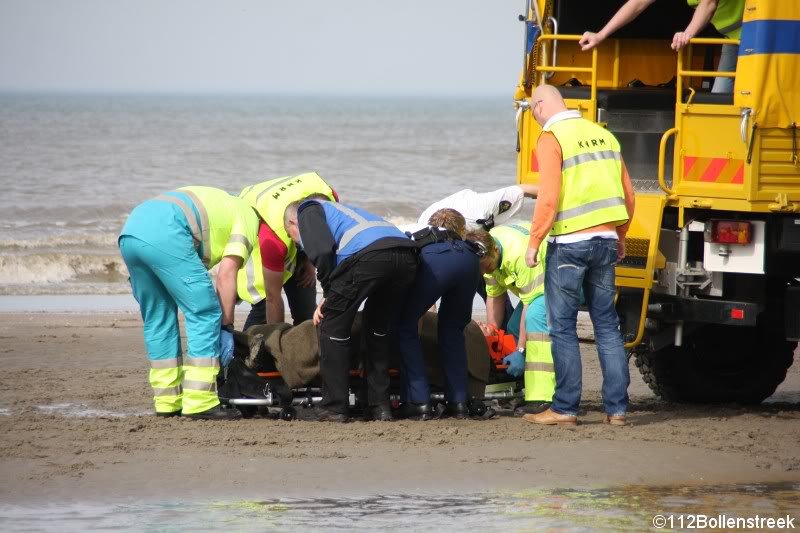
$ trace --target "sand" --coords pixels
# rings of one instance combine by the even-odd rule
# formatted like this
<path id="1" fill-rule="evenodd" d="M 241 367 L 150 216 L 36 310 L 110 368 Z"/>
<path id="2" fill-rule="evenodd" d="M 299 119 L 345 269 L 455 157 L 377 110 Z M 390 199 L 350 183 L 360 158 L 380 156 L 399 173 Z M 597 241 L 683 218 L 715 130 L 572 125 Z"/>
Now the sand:
<path id="1" fill-rule="evenodd" d="M 600 375 L 593 343 L 583 343 L 584 392 L 580 425 L 575 428 L 539 427 L 507 415 L 488 421 L 360 422 L 343 425 L 305 421 L 285 422 L 260 418 L 228 423 L 152 417 L 140 319 L 135 313 L 4 313 L 0 315 L 0 441 L 0 501 L 11 503 L 84 500 L 126 501 L 179 496 L 183 498 L 355 495 L 421 492 L 444 493 L 553 487 L 598 487 L 628 485 L 717 484 L 800 480 L 800 365 L 794 365 L 773 399 L 759 407 L 673 405 L 660 401 L 648 390 L 631 362 L 631 426 L 617 429 L 601 424 Z"/>

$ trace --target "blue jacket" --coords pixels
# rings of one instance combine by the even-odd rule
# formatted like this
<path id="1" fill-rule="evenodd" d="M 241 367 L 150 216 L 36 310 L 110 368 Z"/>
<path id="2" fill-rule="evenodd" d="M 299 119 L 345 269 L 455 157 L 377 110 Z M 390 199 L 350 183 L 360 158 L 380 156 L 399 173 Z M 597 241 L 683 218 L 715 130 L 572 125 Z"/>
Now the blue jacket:
<path id="1" fill-rule="evenodd" d="M 359 253 L 366 250 L 400 247 L 416 248 L 416 244 L 394 225 L 377 216 L 362 209 L 335 202 L 311 200 L 302 203 L 298 209 L 298 224 L 302 247 L 308 257 L 317 268 L 318 277 L 325 291 L 334 271 L 340 271 Z"/>

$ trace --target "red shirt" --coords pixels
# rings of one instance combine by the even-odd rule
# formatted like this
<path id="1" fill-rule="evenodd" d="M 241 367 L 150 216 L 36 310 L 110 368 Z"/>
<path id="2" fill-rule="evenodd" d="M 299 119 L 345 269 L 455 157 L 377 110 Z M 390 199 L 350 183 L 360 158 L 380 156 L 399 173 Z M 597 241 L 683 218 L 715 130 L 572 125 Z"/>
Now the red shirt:
<path id="1" fill-rule="evenodd" d="M 258 236 L 261 253 L 263 267 L 274 272 L 284 272 L 284 262 L 288 251 L 287 247 L 270 227 L 266 224 L 262 222 L 259 227 Z"/>

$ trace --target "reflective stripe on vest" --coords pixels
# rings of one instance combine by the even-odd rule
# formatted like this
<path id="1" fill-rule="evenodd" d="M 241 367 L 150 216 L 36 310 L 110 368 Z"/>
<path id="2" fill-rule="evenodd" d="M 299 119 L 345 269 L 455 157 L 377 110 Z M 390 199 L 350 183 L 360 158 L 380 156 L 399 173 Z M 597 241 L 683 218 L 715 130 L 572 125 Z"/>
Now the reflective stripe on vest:
<path id="1" fill-rule="evenodd" d="M 374 227 L 395 227 L 394 225 L 383 220 L 368 220 L 350 208 L 342 204 L 334 205 L 335 208 L 356 221 L 356 225 L 351 227 L 343 233 L 338 243 L 339 248 L 343 249 L 361 232 Z"/>
<path id="2" fill-rule="evenodd" d="M 538 294 L 543 294 L 544 288 L 545 273 L 543 272 L 538 273 L 534 279 L 530 283 L 523 287 L 519 289 L 521 294 L 525 294 L 535 292 Z M 537 289 L 542 289 L 538 292 Z"/>
<path id="3" fill-rule="evenodd" d="M 539 249 L 539 263 L 533 268 L 527 267 L 525 260 L 530 234 L 529 225 L 514 224 L 497 226 L 489 232 L 502 251 L 500 262 L 497 269 L 487 277 L 487 293 L 492 292 L 491 296 L 510 290 L 521 299 L 524 304 L 529 304 L 537 297 L 544 294 L 545 266 L 544 258 L 547 250 L 547 241 L 542 242 Z M 499 291 L 495 290 L 497 286 L 505 290 Z M 521 288 L 517 283 L 525 283 Z"/>
<path id="4" fill-rule="evenodd" d="M 161 194 L 153 200 L 159 201 L 168 202 L 178 206 L 183 213 L 188 225 L 193 238 L 195 249 L 199 251 L 202 247 L 202 255 L 201 259 L 204 265 L 208 268 L 209 256 L 210 251 L 209 246 L 204 246 L 204 234 L 201 228 L 200 224 L 194 211 L 187 203 L 178 197 L 167 194 Z"/>
<path id="5" fill-rule="evenodd" d="M 615 197 L 599 200 L 561 211 L 556 214 L 555 220 L 560 221 L 570 219 L 608 207 L 617 206 L 625 206 L 625 202 L 624 198 Z"/>
<path id="6" fill-rule="evenodd" d="M 203 264 L 209 267 L 212 253 L 211 246 L 209 228 L 209 219 L 207 211 L 203 203 L 193 192 L 184 189 L 179 191 L 179 192 L 188 196 L 191 200 L 200 217 L 200 223 L 202 239 L 201 240 L 203 252 L 202 257 Z"/>
<path id="7" fill-rule="evenodd" d="M 304 198 L 312 194 L 322 194 L 328 197 L 331 201 L 335 200 L 332 188 L 315 172 L 279 178 L 246 187 L 238 196 L 255 208 L 258 213 L 285 246 L 287 250 L 284 260 L 284 272 L 283 279 L 284 283 L 289 279 L 295 270 L 297 254 L 297 247 L 288 235 L 284 226 L 284 216 L 286 208 L 290 203 Z"/>
<path id="8" fill-rule="evenodd" d="M 334 202 L 313 200 L 300 205 L 299 212 L 311 203 L 316 203 L 322 206 L 325 214 L 327 224 L 337 244 L 336 265 L 380 239 L 393 237 L 403 239 L 409 238 L 394 225 L 373 214 L 357 208 L 352 208 L 343 204 Z"/>
<path id="9" fill-rule="evenodd" d="M 283 222 L 286 207 L 292 202 L 303 199 L 312 194 L 322 194 L 334 201 L 333 189 L 315 172 L 303 174 L 273 179 L 243 189 L 239 196 L 255 209 L 272 230 L 276 233 L 281 240 L 288 239 Z"/>
<path id="10" fill-rule="evenodd" d="M 263 276 L 262 262 L 260 252 L 254 250 L 249 257 L 243 268 L 240 268 L 237 274 L 237 292 L 240 299 L 246 301 L 251 304 L 256 304 L 266 299 L 265 288 L 262 292 L 258 287 L 265 287 Z M 259 264 L 257 269 L 255 264 Z"/>
<path id="11" fill-rule="evenodd" d="M 619 143 L 613 135 L 605 129 L 583 118 L 567 118 L 554 122 L 548 129 L 556 138 L 562 149 L 562 184 L 555 219 L 550 234 L 554 236 L 568 234 L 610 222 L 622 225 L 628 220 L 621 174 L 621 155 Z"/>
<path id="12" fill-rule="evenodd" d="M 188 186 L 166 194 L 170 196 L 181 198 L 194 208 L 202 234 L 203 255 L 207 258 L 204 262 L 209 269 L 220 262 L 225 255 L 232 255 L 240 257 L 243 266 L 253 248 L 258 246 L 259 217 L 254 209 L 241 199 L 217 188 L 201 186 Z"/>
<path id="13" fill-rule="evenodd" d="M 719 0 L 719 1 L 710 21 L 712 25 L 716 28 L 718 32 L 731 39 L 739 39 L 740 37 L 745 0 Z M 699 5 L 700 0 L 687 0 L 687 4 L 694 9 Z"/>
<path id="14" fill-rule="evenodd" d="M 244 245 L 247 250 L 247 252 L 249 255 L 252 251 L 253 247 L 249 240 L 248 240 L 246 236 L 238 234 L 232 234 L 229 239 L 228 243 L 239 243 Z"/>
<path id="15" fill-rule="evenodd" d="M 578 154 L 562 161 L 562 171 L 577 165 L 580 164 L 592 161 L 598 161 L 606 159 L 613 159 L 619 161 L 621 160 L 621 153 L 611 150 L 605 150 L 603 151 Z"/>

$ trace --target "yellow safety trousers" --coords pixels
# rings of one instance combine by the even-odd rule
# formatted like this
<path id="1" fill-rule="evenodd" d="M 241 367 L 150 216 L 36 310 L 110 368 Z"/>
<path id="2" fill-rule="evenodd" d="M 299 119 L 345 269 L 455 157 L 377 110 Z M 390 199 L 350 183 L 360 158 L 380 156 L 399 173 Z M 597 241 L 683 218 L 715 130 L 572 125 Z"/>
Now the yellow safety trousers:
<path id="1" fill-rule="evenodd" d="M 529 402 L 551 402 L 555 391 L 555 371 L 552 357 L 550 337 L 547 333 L 536 332 L 526 334 L 525 355 L 524 388 L 524 401 Z"/>
<path id="2" fill-rule="evenodd" d="M 192 414 L 201 412 L 211 409 L 220 403 L 217 395 L 216 378 L 219 371 L 219 357 L 206 357 L 202 358 L 186 357 L 186 364 L 181 365 L 181 357 L 163 360 L 151 360 L 151 368 L 149 374 L 149 380 L 152 388 L 156 413 L 168 413 L 181 412 L 185 414 Z"/>

